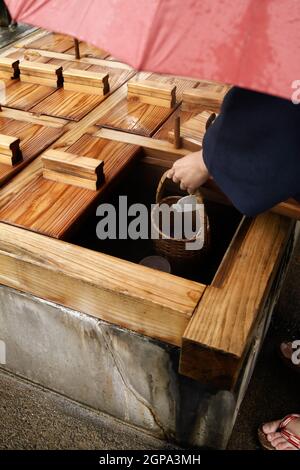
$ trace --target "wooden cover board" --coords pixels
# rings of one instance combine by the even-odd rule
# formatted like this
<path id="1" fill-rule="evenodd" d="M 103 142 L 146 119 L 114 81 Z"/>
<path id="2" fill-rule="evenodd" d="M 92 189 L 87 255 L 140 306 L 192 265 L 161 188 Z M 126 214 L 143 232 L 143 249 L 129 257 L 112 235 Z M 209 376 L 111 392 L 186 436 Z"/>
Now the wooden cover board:
<path id="1" fill-rule="evenodd" d="M 55 238 L 64 238 L 81 216 L 86 212 L 90 205 L 98 199 L 101 194 L 130 163 L 140 155 L 139 147 L 131 145 L 115 142 L 85 134 L 66 150 L 71 153 L 103 160 L 105 169 L 105 182 L 98 191 L 93 191 L 47 180 L 43 177 L 41 164 L 33 168 L 30 176 L 30 166 L 27 170 L 26 183 L 10 200 L 0 211 L 0 220 L 15 225 L 48 235 Z"/>
<path id="2" fill-rule="evenodd" d="M 52 127 L 45 125 L 27 122 L 19 120 L 3 117 L 0 115 L 0 133 L 16 136 L 20 139 L 20 147 L 22 151 L 23 159 L 22 161 L 12 167 L 8 164 L 0 163 L 0 186 L 11 178 L 23 168 L 41 152 L 63 134 L 64 131 L 63 126 L 59 127 Z"/>
<path id="3" fill-rule="evenodd" d="M 104 178 L 103 167 L 103 161 L 66 152 L 52 149 L 48 149 L 42 156 L 43 170 L 43 177 L 50 180 L 58 182 L 94 190 L 98 189 Z"/>
<path id="4" fill-rule="evenodd" d="M 129 102 L 125 96 L 112 110 L 97 121 L 97 125 L 103 126 L 115 129 L 123 130 L 145 136 L 151 136 L 163 123 L 172 113 L 174 109 L 169 109 L 159 106 L 136 102 Z M 147 74 L 146 79 L 150 81 L 157 81 L 158 83 L 176 85 L 176 98 L 178 102 L 181 100 L 183 91 L 184 89 L 194 87 L 198 82 L 195 80 L 191 80 L 155 74 Z M 140 77 L 144 78 L 145 74 L 141 74 Z"/>
<path id="5" fill-rule="evenodd" d="M 18 80 L 0 80 L 0 104 L 11 108 L 18 109 L 25 111 L 28 111 L 34 106 L 40 102 L 45 98 L 54 93 L 56 89 L 51 86 L 47 86 L 29 83 L 24 83 Z"/>
<path id="6" fill-rule="evenodd" d="M 52 97 L 50 96 L 31 108 L 31 111 L 36 113 L 59 117 L 71 120 L 78 121 L 96 106 L 102 102 L 108 95 L 103 96 L 71 91 L 63 89 L 58 89 Z M 119 69 L 114 67 L 95 65 L 88 66 L 88 71 L 109 74 L 110 92 L 114 91 L 135 74 L 132 69 L 128 68 Z"/>

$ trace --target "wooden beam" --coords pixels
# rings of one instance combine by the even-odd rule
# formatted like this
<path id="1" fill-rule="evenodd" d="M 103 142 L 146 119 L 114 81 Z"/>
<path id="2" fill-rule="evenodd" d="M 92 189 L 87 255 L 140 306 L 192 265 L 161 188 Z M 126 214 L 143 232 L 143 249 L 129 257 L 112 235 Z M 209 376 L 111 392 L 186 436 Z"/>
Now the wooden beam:
<path id="1" fill-rule="evenodd" d="M 160 106 L 168 108 L 173 108 L 176 103 L 176 86 L 169 84 L 165 83 L 161 83 L 157 81 L 143 80 L 130 80 L 128 83 L 128 91 L 127 96 L 128 100 L 137 101 L 148 104 Z"/>
<path id="2" fill-rule="evenodd" d="M 209 110 L 212 110 L 217 112 L 219 111 L 225 95 L 229 89 L 229 85 L 212 85 L 214 84 L 205 87 L 193 88 L 184 91 L 183 95 L 182 104 L 182 110 L 192 112 L 199 112 L 203 110 L 203 107 Z"/>
<path id="3" fill-rule="evenodd" d="M 276 273 L 294 225 L 289 219 L 270 213 L 264 213 L 251 221 L 246 219 L 242 222 L 225 256 L 211 285 L 207 287 L 204 295 L 183 336 L 180 366 L 180 372 L 194 379 L 223 388 L 230 388 L 234 385 L 241 363 L 251 341 L 254 328 L 258 321 L 273 282 Z"/>
<path id="4" fill-rule="evenodd" d="M 9 135 L 0 134 L 0 163 L 3 163 L 12 166 L 22 161 L 22 153 L 20 149 L 20 139 L 16 137 L 8 136 Z"/>
<path id="5" fill-rule="evenodd" d="M 208 111 L 203 111 L 190 119 L 184 122 L 180 127 L 180 132 L 182 144 L 185 148 L 192 151 L 201 148 L 203 138 L 207 129 L 216 117 L 215 113 Z M 168 139 L 171 143 L 175 143 L 175 127 L 174 130 L 169 131 L 168 135 Z"/>
<path id="6" fill-rule="evenodd" d="M 78 39 L 74 38 L 74 42 L 75 56 L 76 60 L 80 60 L 80 50 L 79 43 Z"/>
<path id="7" fill-rule="evenodd" d="M 62 67 L 52 64 L 37 62 L 23 60 L 19 65 L 20 69 L 20 78 L 21 82 L 38 84 L 46 86 L 58 87 L 62 87 L 63 83 Z"/>
<path id="8" fill-rule="evenodd" d="M 178 158 L 185 156 L 189 153 L 186 149 L 175 149 L 173 145 L 166 141 L 138 135 L 121 131 L 110 129 L 102 128 L 93 135 L 114 141 L 121 142 L 136 145 L 142 147 L 146 152 L 153 150 L 157 153 L 168 154 Z"/>
<path id="9" fill-rule="evenodd" d="M 9 58 L 5 57 L 0 57 L 0 77 L 6 79 L 18 79 L 20 74 L 19 65 L 19 60 Z"/>
<path id="10" fill-rule="evenodd" d="M 181 136 L 180 121 L 180 116 L 176 116 L 175 118 L 174 125 L 174 134 L 173 132 L 174 141 L 173 139 L 175 149 L 177 149 L 181 148 L 182 144 Z"/>
<path id="11" fill-rule="evenodd" d="M 132 263 L 68 243 L 12 226 L 0 223 L 0 283 L 19 290 L 82 312 L 136 332 L 180 347 L 182 335 L 205 289 L 204 285 L 145 267 L 137 264 L 133 267 Z"/>
<path id="12" fill-rule="evenodd" d="M 103 161 L 92 158 L 76 155 L 61 151 L 50 149 L 45 152 L 42 156 L 43 168 L 43 177 L 47 179 L 61 183 L 69 184 L 80 187 L 93 190 L 97 190 L 104 179 L 103 168 Z"/>
<path id="13" fill-rule="evenodd" d="M 88 70 L 81 70 L 71 68 L 63 72 L 64 80 L 64 88 L 67 90 L 75 91 L 93 94 L 104 95 L 109 92 L 109 75 L 106 73 L 92 72 Z"/>

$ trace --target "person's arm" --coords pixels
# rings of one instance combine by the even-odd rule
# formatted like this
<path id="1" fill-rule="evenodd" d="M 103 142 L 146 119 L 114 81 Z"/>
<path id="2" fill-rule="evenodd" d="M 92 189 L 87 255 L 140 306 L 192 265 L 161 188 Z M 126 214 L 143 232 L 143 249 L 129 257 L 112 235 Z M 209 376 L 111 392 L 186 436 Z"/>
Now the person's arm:
<path id="1" fill-rule="evenodd" d="M 203 144 L 203 159 L 208 171 L 222 190 L 237 208 L 246 215 L 253 216 L 270 208 L 282 201 L 300 194 L 300 105 L 294 105 L 290 101 L 235 87 L 226 96 L 219 116 L 206 132 Z"/>

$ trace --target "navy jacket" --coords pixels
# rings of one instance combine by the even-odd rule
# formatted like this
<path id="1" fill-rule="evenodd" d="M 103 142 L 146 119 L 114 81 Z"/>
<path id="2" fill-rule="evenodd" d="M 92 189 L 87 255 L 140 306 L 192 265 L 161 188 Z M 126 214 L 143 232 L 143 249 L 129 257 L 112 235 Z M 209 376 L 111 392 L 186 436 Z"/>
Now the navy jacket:
<path id="1" fill-rule="evenodd" d="M 300 200 L 300 105 L 294 105 L 291 101 L 235 87 L 228 92 L 223 103 L 221 113 L 205 134 L 203 145 L 203 155 L 205 163 L 210 173 L 218 185 L 231 201 L 235 207 L 248 216 L 253 216 L 270 208 L 278 203 L 291 197 Z"/>

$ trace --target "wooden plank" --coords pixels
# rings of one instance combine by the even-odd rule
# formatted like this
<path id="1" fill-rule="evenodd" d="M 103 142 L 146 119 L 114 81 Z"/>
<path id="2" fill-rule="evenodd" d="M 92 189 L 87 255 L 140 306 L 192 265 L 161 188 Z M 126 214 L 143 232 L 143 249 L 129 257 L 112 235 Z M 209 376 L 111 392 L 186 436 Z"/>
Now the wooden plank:
<path id="1" fill-rule="evenodd" d="M 44 123 L 42 124 L 38 123 L 18 120 L 3 116 L 6 110 L 1 113 L 0 120 L 0 132 L 8 135 L 15 136 L 20 140 L 20 146 L 23 156 L 23 160 L 13 166 L 4 163 L 0 163 L 0 186 L 1 186 L 14 176 L 48 146 L 64 133 L 64 128 L 62 124 L 58 127 L 49 127 Z"/>
<path id="2" fill-rule="evenodd" d="M 36 61 L 28 61 L 24 60 L 19 64 L 20 72 L 20 80 L 26 83 L 39 83 L 40 80 L 41 85 L 57 87 L 62 87 L 63 83 L 62 67 L 47 63 L 43 63 Z"/>
<path id="3" fill-rule="evenodd" d="M 128 83 L 128 88 L 127 99 L 143 103 L 160 106 L 168 108 L 173 108 L 176 103 L 176 86 L 174 85 L 148 80 L 130 80 Z"/>
<path id="4" fill-rule="evenodd" d="M 38 57 L 40 62 L 41 61 L 51 62 L 55 60 L 58 60 L 66 62 L 71 62 L 78 65 L 96 65 L 104 67 L 108 65 L 106 60 L 88 57 L 83 57 L 78 61 L 74 60 L 74 55 L 67 53 L 49 52 L 49 51 L 34 49 L 20 49 L 13 48 L 5 53 L 5 56 L 17 59 L 22 60 L 27 57 Z M 127 70 L 134 71 L 132 67 L 127 64 L 115 60 L 113 61 L 109 61 L 109 67 L 123 70 Z"/>
<path id="5" fill-rule="evenodd" d="M 103 161 L 77 155 L 66 152 L 51 149 L 42 154 L 43 172 L 43 177 L 47 179 L 61 183 L 70 184 L 76 186 L 93 190 L 97 190 L 102 182 L 104 177 L 103 170 Z"/>
<path id="6" fill-rule="evenodd" d="M 70 68 L 70 69 L 64 71 L 64 89 L 69 90 L 94 94 L 104 95 L 109 92 L 109 82 L 108 80 L 109 76 L 108 74 L 84 70 L 78 70 Z"/>
<path id="7" fill-rule="evenodd" d="M 133 268 L 131 263 L 67 243 L 4 224 L 0 224 L 0 283 L 14 288 L 80 311 L 109 322 L 132 330 L 144 335 L 161 340 L 179 347 L 182 334 L 205 288 L 203 285 L 138 265 Z"/>
<path id="8" fill-rule="evenodd" d="M 23 47 L 45 51 L 51 52 L 62 53 L 66 53 L 75 56 L 74 41 L 72 37 L 66 35 L 54 33 L 45 32 L 43 35 L 37 38 L 30 38 L 32 39 L 22 43 L 18 43 L 18 47 Z M 84 42 L 79 42 L 81 59 L 88 57 L 94 58 L 105 59 L 109 54 L 104 50 L 88 44 Z"/>
<path id="9" fill-rule="evenodd" d="M 102 128 L 94 134 L 95 136 L 111 140 L 113 141 L 126 143 L 135 145 L 143 147 L 146 151 L 151 149 L 168 155 L 172 154 L 173 156 L 178 158 L 187 155 L 188 153 L 186 149 L 175 149 L 173 145 L 168 142 L 146 137 L 124 132 L 111 129 Z"/>
<path id="10" fill-rule="evenodd" d="M 180 373 L 198 380 L 226 388 L 232 387 L 237 375 L 243 357 L 246 352 L 252 337 L 252 333 L 270 289 L 278 266 L 294 225 L 290 220 L 271 213 L 265 213 L 252 220 L 244 220 L 226 254 L 212 283 L 207 289 L 196 311 L 183 336 L 180 367 Z"/>
<path id="11" fill-rule="evenodd" d="M 14 136 L 9 136 L 4 134 L 0 134 L 0 163 L 3 163 L 12 166 L 18 163 L 23 159 L 22 155 L 22 151 L 20 149 L 20 139 Z"/>
<path id="12" fill-rule="evenodd" d="M 46 127 L 60 128 L 70 121 L 59 118 L 46 116 L 38 116 L 26 111 L 12 109 L 3 107 L 0 118 L 7 118 L 11 119 L 20 120 L 34 124 L 38 124 L 48 126 Z"/>
<path id="13" fill-rule="evenodd" d="M 1 105 L 21 110 L 28 111 L 33 107 L 39 103 L 45 98 L 54 93 L 57 90 L 53 87 L 45 86 L 29 83 L 23 83 L 18 80 L 0 80 L 1 100 Z"/>
<path id="14" fill-rule="evenodd" d="M 40 49 L 50 51 L 54 51 L 63 53 L 74 46 L 73 39 L 72 37 L 63 34 L 53 33 L 47 33 L 38 38 L 33 38 L 25 43 L 19 44 L 23 47 L 36 49 Z"/>
<path id="15" fill-rule="evenodd" d="M 1 78 L 10 79 L 18 79 L 20 74 L 19 65 L 19 60 L 12 59 L 5 57 L 0 57 L 0 76 Z"/>
<path id="16" fill-rule="evenodd" d="M 96 123 L 98 125 L 114 129 L 122 130 L 146 136 L 150 136 L 154 134 L 162 124 L 172 113 L 174 109 L 163 108 L 163 107 L 124 99 L 119 102 L 117 106 L 106 115 L 105 115 Z M 153 74 L 139 73 L 138 80 L 146 80 L 158 82 L 161 85 L 166 84 L 176 86 L 176 98 L 177 102 L 181 101 L 183 90 L 197 85 L 198 81 L 179 79 L 175 77 Z"/>
<path id="17" fill-rule="evenodd" d="M 201 85 L 195 89 L 196 88 L 192 88 L 184 91 L 182 101 L 182 109 L 185 111 L 196 112 L 200 112 L 203 108 L 219 112 L 222 103 L 224 98 L 230 87 L 225 84 L 216 83 L 212 82 L 201 82 Z"/>
<path id="18" fill-rule="evenodd" d="M 105 169 L 105 180 L 102 186 L 96 191 L 80 188 L 66 184 L 53 182 L 43 178 L 41 163 L 36 167 L 28 168 L 28 173 L 22 175 L 24 180 L 21 184 L 23 189 L 19 187 L 19 181 L 14 182 L 12 190 L 14 195 L 0 211 L 0 219 L 10 224 L 26 228 L 56 238 L 65 238 L 75 225 L 85 214 L 92 205 L 96 203 L 102 193 L 110 187 L 112 183 L 116 183 L 116 179 L 141 153 L 137 146 L 114 142 L 85 134 L 76 142 L 67 149 L 68 152 L 104 161 Z"/>

